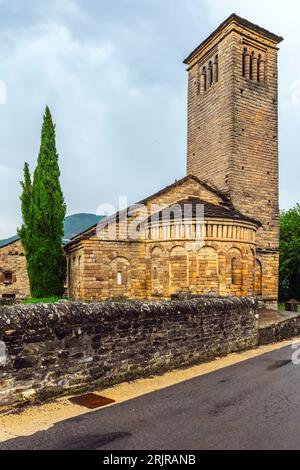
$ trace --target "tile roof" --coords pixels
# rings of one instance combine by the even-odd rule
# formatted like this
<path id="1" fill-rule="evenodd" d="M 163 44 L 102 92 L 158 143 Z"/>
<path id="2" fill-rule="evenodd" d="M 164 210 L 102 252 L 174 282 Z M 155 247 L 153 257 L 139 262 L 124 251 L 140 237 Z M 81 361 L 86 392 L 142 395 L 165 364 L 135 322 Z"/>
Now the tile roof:
<path id="1" fill-rule="evenodd" d="M 250 217 L 244 215 L 234 208 L 232 207 L 225 207 L 221 205 L 216 205 L 197 198 L 189 198 L 180 201 L 163 209 L 155 214 L 154 214 L 147 219 L 148 222 L 154 221 L 173 220 L 182 219 L 186 216 L 195 219 L 199 214 L 199 207 L 204 209 L 204 219 L 227 219 L 245 221 L 253 223 L 259 227 L 262 223 Z M 187 213 L 183 212 L 186 208 Z"/>

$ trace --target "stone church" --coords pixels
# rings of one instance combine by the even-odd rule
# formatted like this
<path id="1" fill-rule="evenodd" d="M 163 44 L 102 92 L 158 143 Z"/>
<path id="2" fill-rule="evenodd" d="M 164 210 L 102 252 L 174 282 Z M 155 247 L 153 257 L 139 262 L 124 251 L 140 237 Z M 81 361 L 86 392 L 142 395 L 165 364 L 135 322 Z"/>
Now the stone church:
<path id="1" fill-rule="evenodd" d="M 268 308 L 277 308 L 278 299 L 279 227 L 278 152 L 278 85 L 277 62 L 278 45 L 282 38 L 233 14 L 190 54 L 185 61 L 188 74 L 188 131 L 187 176 L 143 200 L 133 209 L 129 208 L 76 236 L 64 247 L 68 263 L 68 295 L 74 299 L 95 300 L 127 297 L 131 299 L 169 299 L 173 294 L 186 293 L 201 295 L 241 296 L 256 295 Z M 0 297 L 24 297 L 29 295 L 29 290 L 24 253 L 19 240 L 0 249 Z"/>
<path id="2" fill-rule="evenodd" d="M 66 247 L 68 263 L 68 287 L 70 296 L 77 299 L 94 300 L 125 297 L 133 299 L 168 299 L 174 294 L 185 293 L 204 295 L 240 296 L 255 295 L 269 308 L 277 307 L 278 293 L 279 231 L 278 147 L 278 85 L 277 62 L 278 45 L 282 38 L 233 14 L 190 54 L 185 61 L 188 74 L 188 131 L 187 176 L 139 203 L 144 208 L 142 212 L 127 209 L 106 220 L 99 233 L 99 227 L 95 226 L 75 237 Z M 128 235 L 128 226 L 136 226 L 134 238 Z M 187 216 L 183 215 L 185 206 L 189 208 Z"/>

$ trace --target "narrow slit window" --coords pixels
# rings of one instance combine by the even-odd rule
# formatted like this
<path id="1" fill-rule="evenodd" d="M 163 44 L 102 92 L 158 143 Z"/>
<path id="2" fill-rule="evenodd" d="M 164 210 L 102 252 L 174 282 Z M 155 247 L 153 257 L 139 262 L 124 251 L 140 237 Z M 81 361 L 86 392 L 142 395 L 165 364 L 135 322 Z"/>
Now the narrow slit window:
<path id="1" fill-rule="evenodd" d="M 218 59 L 218 55 L 216 55 L 215 60 L 213 66 L 213 79 L 214 83 L 217 83 L 219 79 L 219 70 Z"/>
<path id="2" fill-rule="evenodd" d="M 247 50 L 248 49 L 244 48 L 243 55 L 242 70 L 243 77 L 246 77 L 246 60 Z"/>
<path id="3" fill-rule="evenodd" d="M 213 84 L 213 67 L 212 62 L 209 62 L 209 86 L 212 86 Z"/>
<path id="4" fill-rule="evenodd" d="M 12 284 L 13 282 L 13 276 L 12 272 L 5 272 L 4 275 L 4 284 Z"/>
<path id="5" fill-rule="evenodd" d="M 206 90 L 207 86 L 207 82 L 206 67 L 203 67 L 201 75 L 200 88 L 200 93 L 203 94 Z"/>
<path id="6" fill-rule="evenodd" d="M 120 286 L 124 283 L 123 282 L 122 272 L 117 272 L 117 285 Z"/>

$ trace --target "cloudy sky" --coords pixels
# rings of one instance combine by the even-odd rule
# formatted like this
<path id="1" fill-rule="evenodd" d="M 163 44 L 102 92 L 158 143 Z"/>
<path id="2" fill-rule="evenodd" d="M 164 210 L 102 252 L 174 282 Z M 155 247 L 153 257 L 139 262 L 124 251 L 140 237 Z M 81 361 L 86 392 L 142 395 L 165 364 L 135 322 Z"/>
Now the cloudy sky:
<path id="1" fill-rule="evenodd" d="M 0 239 L 14 234 L 20 221 L 19 187 L 24 161 L 28 161 L 33 169 L 38 155 L 41 121 L 45 105 L 49 104 L 57 127 L 57 143 L 62 173 L 61 179 L 69 214 L 77 212 L 95 212 L 100 203 L 117 204 L 118 195 L 127 195 L 130 203 L 137 201 L 166 185 L 185 175 L 186 153 L 186 72 L 181 60 L 233 11 L 285 37 L 280 54 L 280 137 L 281 159 L 281 208 L 288 208 L 300 200 L 299 189 L 300 160 L 298 156 L 300 139 L 300 63 L 299 59 L 300 33 L 299 23 L 300 3 L 294 0 L 206 0 L 0 0 L 0 80 L 6 84 L 7 103 L 0 106 Z"/>

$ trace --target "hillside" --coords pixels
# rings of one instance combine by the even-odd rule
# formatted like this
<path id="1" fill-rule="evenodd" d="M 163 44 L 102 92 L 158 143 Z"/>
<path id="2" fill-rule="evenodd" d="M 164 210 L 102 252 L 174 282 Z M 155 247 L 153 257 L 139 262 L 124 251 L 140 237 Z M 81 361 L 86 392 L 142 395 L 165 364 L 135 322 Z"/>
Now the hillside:
<path id="1" fill-rule="evenodd" d="M 83 213 L 78 214 L 74 214 L 66 217 L 64 223 L 64 243 L 71 239 L 75 235 L 84 231 L 90 227 L 94 225 L 104 217 L 102 216 L 98 216 L 93 214 Z M 0 240 L 0 247 L 15 241 L 18 237 L 16 235 L 4 240 Z"/>
<path id="2" fill-rule="evenodd" d="M 92 214 L 82 213 L 71 215 L 66 217 L 64 223 L 64 239 L 70 239 L 76 235 L 84 231 L 90 227 L 97 224 L 99 220 L 103 219 L 103 216 L 99 216 Z"/>

